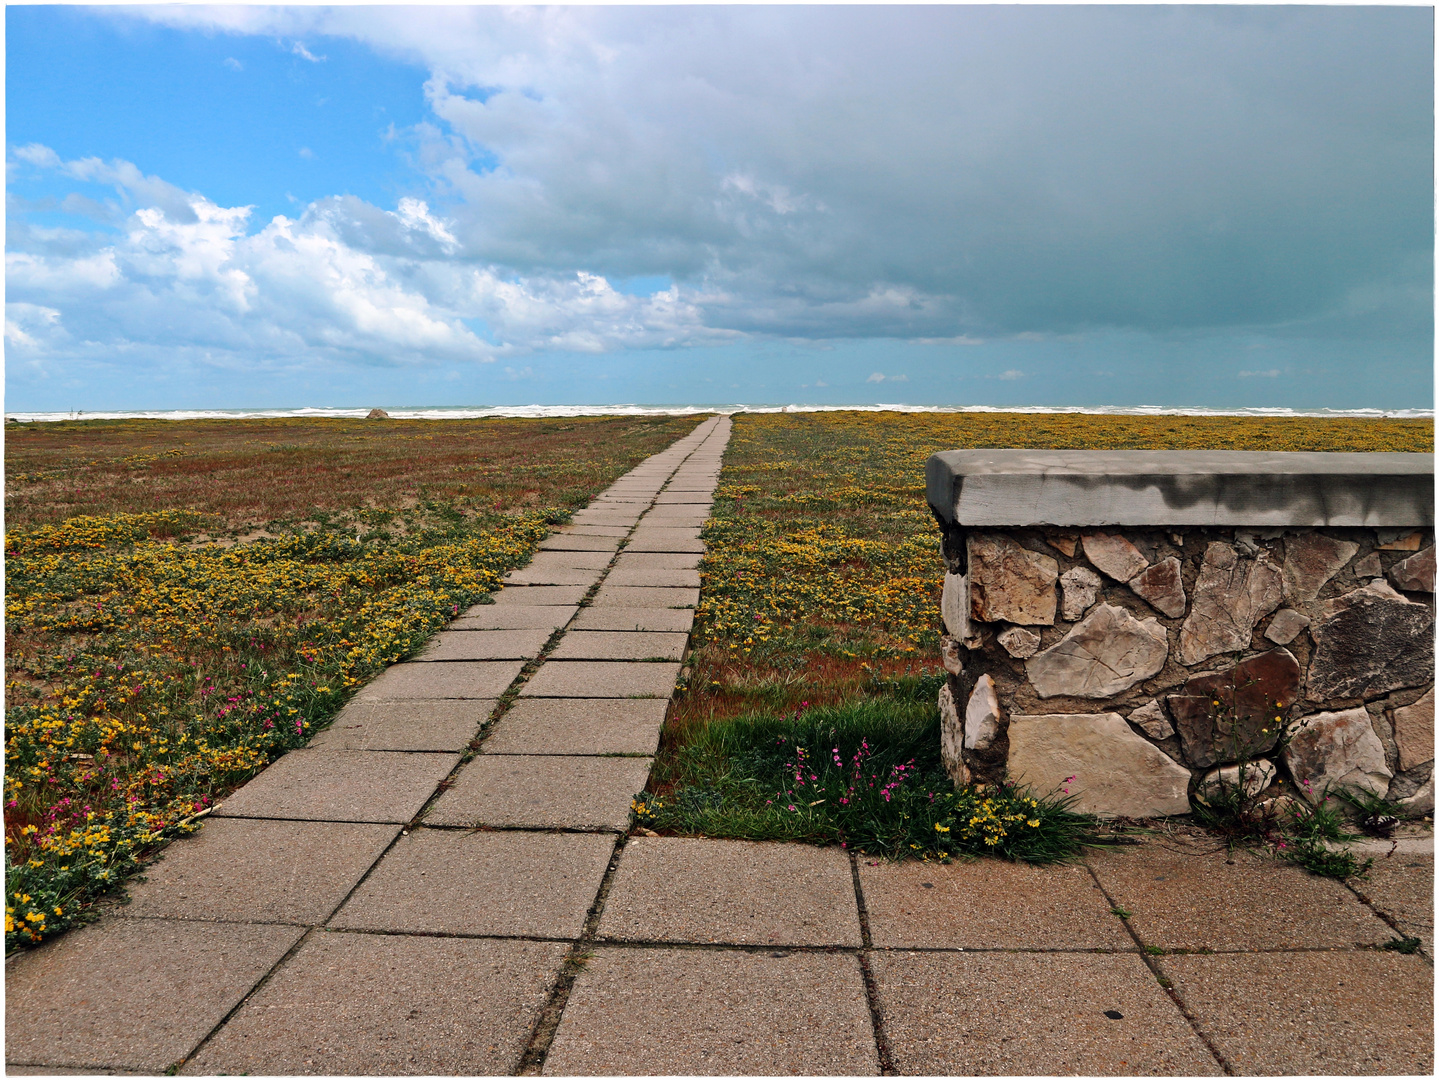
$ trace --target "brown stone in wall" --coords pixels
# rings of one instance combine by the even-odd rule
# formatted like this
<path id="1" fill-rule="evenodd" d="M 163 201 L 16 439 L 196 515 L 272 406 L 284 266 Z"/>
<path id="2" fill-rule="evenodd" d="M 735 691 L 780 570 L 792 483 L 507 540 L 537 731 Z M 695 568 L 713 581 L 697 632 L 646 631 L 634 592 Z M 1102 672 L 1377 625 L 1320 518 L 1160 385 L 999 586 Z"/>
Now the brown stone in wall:
<path id="1" fill-rule="evenodd" d="M 1024 548 L 1009 538 L 999 534 L 972 534 L 969 539 L 969 587 L 972 618 L 988 622 L 1004 621 L 1024 625 L 1052 625 L 1055 617 L 1058 564 L 1053 558 Z"/>
<path id="2" fill-rule="evenodd" d="M 1387 575 L 1391 583 L 1397 588 L 1405 591 L 1434 593 L 1435 589 L 1436 563 L 1436 548 L 1432 545 L 1427 549 L 1400 562 L 1391 568 Z"/>
<path id="3" fill-rule="evenodd" d="M 1399 767 L 1405 771 L 1435 760 L 1435 690 L 1431 687 L 1427 693 L 1413 704 L 1395 709 L 1393 713 L 1394 739 L 1399 752 Z"/>
<path id="4" fill-rule="evenodd" d="M 1186 608 L 1186 598 L 1182 582 L 1180 561 L 1176 557 L 1170 556 L 1151 566 L 1128 581 L 1131 590 L 1162 613 L 1173 618 L 1182 617 Z"/>
<path id="5" fill-rule="evenodd" d="M 1320 590 L 1357 552 L 1359 545 L 1351 542 L 1336 540 L 1319 533 L 1302 533 L 1286 539 L 1283 569 L 1283 589 L 1285 599 L 1297 602 L 1306 602 L 1315 598 Z"/>
<path id="6" fill-rule="evenodd" d="M 1300 667 L 1294 656 L 1282 647 L 1248 659 L 1225 671 L 1197 676 L 1187 681 L 1181 692 L 1166 699 L 1188 761 L 1196 767 L 1207 767 L 1218 762 L 1239 760 L 1272 750 L 1281 736 L 1282 710 L 1293 704 L 1299 694 Z"/>
<path id="7" fill-rule="evenodd" d="M 1411 602 L 1379 582 L 1348 593 L 1325 605 L 1325 613 L 1309 629 L 1317 645 L 1308 674 L 1306 692 L 1310 701 L 1321 702 L 1333 699 L 1368 698 L 1397 689 L 1423 685 L 1434 681 L 1434 659 L 1433 614 L 1427 605 Z"/>
<path id="8" fill-rule="evenodd" d="M 1281 572 L 1263 551 L 1255 560 L 1241 560 L 1229 544 L 1214 541 L 1208 545 L 1195 587 L 1189 616 L 1181 628 L 1179 650 L 1181 663 L 1191 666 L 1215 655 L 1242 650 L 1249 645 L 1254 626 L 1279 605 L 1281 594 Z"/>
<path id="9" fill-rule="evenodd" d="M 1102 533 L 1084 534 L 1082 541 L 1085 555 L 1091 564 L 1116 581 L 1125 582 L 1149 566 L 1149 560 L 1128 540 L 1121 536 Z"/>

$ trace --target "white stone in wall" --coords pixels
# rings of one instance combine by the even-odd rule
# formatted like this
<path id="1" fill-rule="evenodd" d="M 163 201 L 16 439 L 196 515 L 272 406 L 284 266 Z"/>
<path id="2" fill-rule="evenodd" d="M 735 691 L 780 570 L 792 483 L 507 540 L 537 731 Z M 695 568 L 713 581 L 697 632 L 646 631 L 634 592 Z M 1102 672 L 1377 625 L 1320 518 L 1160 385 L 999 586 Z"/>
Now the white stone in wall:
<path id="1" fill-rule="evenodd" d="M 966 749 L 983 751 L 989 748 L 999 731 L 1000 715 L 1000 706 L 994 682 L 991 676 L 987 673 L 979 677 L 967 705 L 965 714 L 963 744 Z"/>
<path id="2" fill-rule="evenodd" d="M 1105 604 L 1097 607 L 1062 640 L 1026 662 L 1026 670 L 1031 683 L 1041 697 L 1067 696 L 1099 698 L 1112 696 L 1159 672 L 1163 667 L 1168 651 L 1166 633 L 1154 618 L 1140 622 L 1124 609 Z"/>
<path id="3" fill-rule="evenodd" d="M 1243 791 L 1246 796 L 1252 798 L 1264 791 L 1273 781 L 1277 771 L 1275 765 L 1268 759 L 1260 758 L 1242 765 L 1236 764 L 1212 769 L 1203 776 L 1196 793 L 1209 799 L 1221 794 L 1226 790 L 1238 788 L 1242 774 Z"/>
<path id="4" fill-rule="evenodd" d="M 1361 706 L 1342 711 L 1319 713 L 1302 719 L 1284 752 L 1284 760 L 1299 792 L 1314 805 L 1341 789 L 1360 790 L 1383 798 L 1393 775 L 1386 763 L 1382 744 L 1373 729 L 1367 711 Z"/>
<path id="5" fill-rule="evenodd" d="M 999 634 L 997 639 L 1003 648 L 1013 657 L 1019 659 L 1025 659 L 1035 654 L 1038 650 L 1041 643 L 1041 638 L 1039 634 L 1021 627 L 1016 626 L 1008 629 Z"/>
<path id="6" fill-rule="evenodd" d="M 1296 611 L 1287 608 L 1278 612 L 1271 621 L 1264 634 L 1267 639 L 1279 645 L 1288 645 L 1301 632 L 1310 625 L 1310 619 Z"/>
<path id="7" fill-rule="evenodd" d="M 1132 543 L 1122 536 L 1099 533 L 1093 533 L 1082 536 L 1082 542 L 1085 555 L 1091 564 L 1116 581 L 1126 582 L 1149 566 L 1149 561 Z"/>
<path id="8" fill-rule="evenodd" d="M 944 580 L 941 598 L 941 614 L 944 627 L 952 637 L 966 643 L 971 634 L 969 619 L 970 604 L 966 576 L 947 572 Z"/>
<path id="9" fill-rule="evenodd" d="M 1408 798 L 1400 800 L 1398 804 L 1406 817 L 1417 817 L 1432 814 L 1435 809 L 1435 779 L 1432 774 L 1422 787 Z"/>
<path id="10" fill-rule="evenodd" d="M 960 641 L 948 635 L 942 635 L 940 645 L 940 651 L 942 664 L 946 671 L 956 676 L 962 675 L 964 671 L 963 657 L 960 651 Z"/>
<path id="11" fill-rule="evenodd" d="M 1181 628 L 1179 650 L 1180 662 L 1191 666 L 1215 655 L 1239 651 L 1249 646 L 1254 625 L 1279 606 L 1281 595 L 1281 572 L 1265 552 L 1253 560 L 1240 560 L 1231 545 L 1213 541 L 1208 545 L 1194 592 L 1190 614 Z"/>
<path id="12" fill-rule="evenodd" d="M 1066 572 L 1060 578 L 1062 593 L 1062 616 L 1065 621 L 1076 621 L 1082 618 L 1085 612 L 1096 602 L 1102 581 L 1098 574 L 1086 567 L 1078 566 Z"/>
<path id="13" fill-rule="evenodd" d="M 1138 726 L 1153 739 L 1161 740 L 1174 736 L 1175 732 L 1162 701 L 1157 698 L 1130 713 L 1129 720 Z"/>
<path id="14" fill-rule="evenodd" d="M 1037 794 L 1060 793 L 1068 785 L 1076 810 L 1107 816 L 1147 817 L 1189 813 L 1190 806 L 1187 794 L 1190 772 L 1130 729 L 1124 718 L 1115 713 L 1084 714 L 1017 715 L 1010 717 L 1008 775 L 1011 782 L 1029 785 Z"/>
<path id="15" fill-rule="evenodd" d="M 950 687 L 947 682 L 939 693 L 939 707 L 941 719 L 941 762 L 951 780 L 957 787 L 969 784 L 971 779 L 970 771 L 964 762 L 962 754 L 963 738 L 963 724 Z"/>
<path id="16" fill-rule="evenodd" d="M 1058 562 L 1051 557 L 1025 548 L 1003 534 L 971 534 L 968 538 L 970 618 L 985 622 L 1006 622 L 1024 625 L 1049 625 L 1054 623 L 1056 605 L 1055 583 L 1058 576 Z"/>

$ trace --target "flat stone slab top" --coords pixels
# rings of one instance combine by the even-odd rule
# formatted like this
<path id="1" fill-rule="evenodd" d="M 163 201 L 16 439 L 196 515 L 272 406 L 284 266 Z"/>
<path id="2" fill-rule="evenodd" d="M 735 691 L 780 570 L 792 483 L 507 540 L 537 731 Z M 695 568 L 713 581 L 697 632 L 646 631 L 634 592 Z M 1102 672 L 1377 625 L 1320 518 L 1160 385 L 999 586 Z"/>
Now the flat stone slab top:
<path id="1" fill-rule="evenodd" d="M 1434 458 L 1432 454 L 1220 451 L 953 450 L 932 455 L 926 464 L 927 500 L 944 521 L 970 527 L 1049 525 L 1072 526 L 1128 525 L 1163 526 L 1317 526 L 1425 527 L 1434 524 Z"/>
<path id="2" fill-rule="evenodd" d="M 582 661 L 552 661 L 542 665 L 521 689 L 520 697 L 557 697 L 670 698 L 681 666 L 677 663 Z"/>
<path id="3" fill-rule="evenodd" d="M 287 923 L 317 925 L 329 918 L 400 831 L 400 825 L 212 818 L 194 835 L 175 841 L 145 872 L 145 882 L 129 885 L 131 903 L 115 910 L 115 916 Z"/>
<path id="4" fill-rule="evenodd" d="M 599 927 L 600 938 L 617 940 L 683 942 L 778 946 L 801 945 L 861 946 L 861 933 L 848 855 L 839 848 L 819 848 L 807 845 L 667 837 L 633 837 L 627 845 L 615 875 Z"/>
<path id="5" fill-rule="evenodd" d="M 615 844 L 614 835 L 535 832 L 420 829 L 400 838 L 330 923 L 331 927 L 394 932 L 577 939 L 597 894 Z"/>
<path id="6" fill-rule="evenodd" d="M 405 753 L 339 751 L 305 748 L 284 755 L 224 801 L 215 816 L 336 821 L 406 823 L 414 817 L 461 758 L 459 754 Z"/>
<path id="7" fill-rule="evenodd" d="M 598 948 L 578 975 L 544 1066 L 545 1075 L 879 1075 L 879 1064 L 860 966 L 852 955 L 786 951 L 650 950 Z"/>
<path id="8" fill-rule="evenodd" d="M 422 662 L 435 662 L 518 659 L 526 660 L 536 658 L 554 631 L 538 628 L 526 630 L 445 630 L 435 635 L 413 659 Z"/>
<path id="9" fill-rule="evenodd" d="M 585 607 L 576 619 L 572 629 L 576 631 L 627 631 L 680 632 L 688 634 L 694 619 L 694 609 L 643 608 L 607 607 Z"/>
<path id="10" fill-rule="evenodd" d="M 547 629 L 552 632 L 568 623 L 577 609 L 577 605 L 540 605 L 526 606 L 513 603 L 477 605 L 466 610 L 461 616 L 450 623 L 446 629 L 458 631 L 465 630 Z"/>
<path id="11" fill-rule="evenodd" d="M 505 586 L 523 585 L 552 586 L 579 585 L 587 587 L 593 585 L 600 576 L 603 568 L 593 568 L 543 566 L 539 567 L 527 567 L 515 570 L 506 575 L 503 582 Z"/>
<path id="12" fill-rule="evenodd" d="M 626 552 L 648 553 L 689 553 L 702 554 L 705 549 L 703 542 L 696 534 L 698 530 L 637 529 L 625 549 Z"/>
<path id="13" fill-rule="evenodd" d="M 315 736 L 309 744 L 312 749 L 463 753 L 493 711 L 496 701 L 489 699 L 466 700 L 353 702 L 345 707 L 327 729 Z"/>
<path id="14" fill-rule="evenodd" d="M 571 630 L 550 655 L 551 660 L 619 660 L 623 661 L 658 660 L 678 661 L 682 659 L 688 639 L 688 634 L 626 631 L 593 631 Z"/>
<path id="15" fill-rule="evenodd" d="M 156 1076 L 190 1053 L 305 933 L 301 927 L 139 919 L 106 919 L 6 961 L 6 1062 L 74 1068 L 91 1072 L 126 1070 Z"/>
<path id="16" fill-rule="evenodd" d="M 1345 1074 L 1434 1075 L 1433 969 L 1417 955 L 1362 951 L 1310 952 L 1175 956 L 1159 958 L 1158 967 L 1173 983 L 1199 1027 L 1239 1075 L 1340 1075 Z"/>
<path id="17" fill-rule="evenodd" d="M 668 569 L 697 570 L 703 558 L 702 553 L 632 553 L 628 549 L 617 557 L 614 566 L 614 571 L 644 569 Z"/>
<path id="18" fill-rule="evenodd" d="M 454 787 L 444 793 L 427 816 L 425 823 L 438 826 L 489 826 L 539 829 L 558 828 L 623 831 L 628 827 L 632 797 L 644 788 L 652 760 L 646 757 L 525 756 L 481 754 L 461 770 Z"/>
<path id="19" fill-rule="evenodd" d="M 1063 950 L 1096 949 L 1134 951 L 1135 943 L 1088 870 L 1081 865 L 1035 866 L 989 858 L 947 863 L 908 861 L 896 863 L 860 855 L 859 871 L 873 942 L 876 948 L 1013 949 Z"/>
<path id="20" fill-rule="evenodd" d="M 549 699 L 519 699 L 504 715 L 481 747 L 485 754 L 577 755 L 655 754 L 669 703 L 667 699 L 612 699 L 553 698 Z"/>
<path id="21" fill-rule="evenodd" d="M 393 665 L 357 693 L 353 702 L 403 701 L 453 699 L 498 699 L 524 667 L 523 660 L 435 663 L 409 662 Z"/>
<path id="22" fill-rule="evenodd" d="M 319 1074 L 342 1075 L 494 1075 L 514 1072 L 568 947 L 561 943 L 396 936 L 317 932 L 184 1068 L 183 1075 L 249 1074 L 268 1075 Z"/>
<path id="23" fill-rule="evenodd" d="M 1239 848 L 1230 854 L 1217 842 L 1168 847 L 1153 843 L 1090 853 L 1085 859 L 1117 906 L 1131 912 L 1130 923 L 1145 944 L 1171 950 L 1206 948 L 1216 950 L 1308 948 L 1347 948 L 1380 944 L 1393 937 L 1393 931 L 1341 884 Z"/>
<path id="24" fill-rule="evenodd" d="M 1402 847 L 1391 857 L 1386 857 L 1390 848 L 1387 843 L 1384 850 L 1374 852 L 1374 863 L 1366 877 L 1350 882 L 1352 888 L 1384 915 L 1393 920 L 1403 935 L 1420 938 L 1426 951 L 1432 955 L 1434 936 L 1434 854 L 1407 854 Z"/>
<path id="25" fill-rule="evenodd" d="M 897 1073 L 927 1075 L 1122 1075 L 1222 1075 L 1222 1070 L 1139 956 L 1077 953 L 910 953 L 877 953 L 870 959 L 883 1024 Z M 1243 983 L 1231 983 L 1227 989 L 1235 1002 L 1248 1002 L 1249 994 Z"/>

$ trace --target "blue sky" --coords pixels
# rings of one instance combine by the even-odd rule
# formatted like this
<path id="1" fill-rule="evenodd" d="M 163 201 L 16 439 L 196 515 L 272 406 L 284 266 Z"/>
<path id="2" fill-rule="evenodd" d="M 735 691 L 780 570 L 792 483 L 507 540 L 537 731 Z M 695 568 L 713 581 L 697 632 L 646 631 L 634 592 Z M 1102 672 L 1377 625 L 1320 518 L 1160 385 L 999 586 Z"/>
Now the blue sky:
<path id="1" fill-rule="evenodd" d="M 1432 8 L 901 8 L 113 8 L 7 7 L 6 409 L 15 410 L 497 404 L 751 402 L 1431 408 L 1433 403 Z"/>

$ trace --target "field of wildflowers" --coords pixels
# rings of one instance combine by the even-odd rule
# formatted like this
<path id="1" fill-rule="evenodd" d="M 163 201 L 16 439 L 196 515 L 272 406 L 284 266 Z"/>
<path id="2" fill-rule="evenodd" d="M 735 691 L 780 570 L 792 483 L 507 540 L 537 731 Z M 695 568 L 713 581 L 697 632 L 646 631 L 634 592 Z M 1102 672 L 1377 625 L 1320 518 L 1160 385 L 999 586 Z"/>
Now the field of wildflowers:
<path id="1" fill-rule="evenodd" d="M 839 706 L 863 700 L 899 702 L 938 673 L 939 537 L 924 496 L 924 463 L 933 452 L 955 448 L 1228 449 L 1433 452 L 1433 423 L 1421 420 L 1093 416 L 1085 415 L 845 413 L 737 415 L 706 537 L 701 596 L 686 688 L 672 707 L 650 791 L 660 801 L 688 787 L 702 792 L 717 764 L 698 767 L 691 748 L 703 744 L 725 757 L 705 732 L 736 717 L 755 723 L 794 714 L 802 705 Z M 726 828 L 713 805 L 702 827 L 714 836 Z M 933 711 L 934 693 L 922 707 Z"/>
<path id="2" fill-rule="evenodd" d="M 699 418 L 385 423 L 362 421 L 212 422 L 168 425 L 127 422 L 33 426 L 7 435 L 5 814 L 7 949 L 42 941 L 84 917 L 93 900 L 275 756 L 303 743 L 337 711 L 353 688 L 413 650 L 458 611 L 492 591 L 505 571 L 526 562 L 548 529 L 633 465 L 691 430 Z"/>

